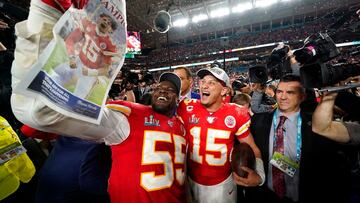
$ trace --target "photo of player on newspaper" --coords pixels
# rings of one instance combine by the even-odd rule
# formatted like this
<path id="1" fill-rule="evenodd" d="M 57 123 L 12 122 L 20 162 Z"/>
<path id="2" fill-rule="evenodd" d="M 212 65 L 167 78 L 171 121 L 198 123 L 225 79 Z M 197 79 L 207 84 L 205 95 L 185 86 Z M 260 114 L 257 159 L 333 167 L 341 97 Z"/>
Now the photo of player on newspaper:
<path id="1" fill-rule="evenodd" d="M 91 122 L 97 122 L 101 116 L 100 110 L 106 101 L 107 95 L 111 85 L 123 63 L 126 49 L 126 24 L 124 12 L 125 11 L 121 4 L 115 0 L 94 0 L 89 2 L 85 8 L 81 10 L 70 8 L 61 18 L 54 27 L 53 31 L 54 37 L 36 64 L 32 76 L 28 78 L 27 83 L 15 91 L 23 91 L 29 94 L 39 94 L 44 98 L 44 102 L 49 103 L 57 110 L 66 115 Z"/>

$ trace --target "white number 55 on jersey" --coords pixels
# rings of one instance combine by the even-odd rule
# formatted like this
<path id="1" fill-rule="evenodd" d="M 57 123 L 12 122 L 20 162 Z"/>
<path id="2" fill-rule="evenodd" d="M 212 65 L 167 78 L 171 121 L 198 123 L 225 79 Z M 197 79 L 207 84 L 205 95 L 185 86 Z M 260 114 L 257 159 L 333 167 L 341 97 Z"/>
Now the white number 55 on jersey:
<path id="1" fill-rule="evenodd" d="M 173 135 L 169 133 L 165 132 L 157 131 L 145 131 L 144 138 L 143 148 L 142 153 L 142 165 L 162 164 L 164 168 L 164 174 L 159 175 L 155 175 L 155 171 L 141 173 L 140 179 L 140 183 L 143 188 L 147 191 L 152 191 L 159 190 L 171 187 L 175 179 L 181 186 L 184 182 L 185 173 L 183 169 L 185 161 L 185 153 L 182 152 L 182 149 L 186 147 L 186 141 L 184 137 L 177 135 Z M 174 152 L 175 157 L 168 151 L 156 151 L 156 145 L 164 142 L 169 143 L 173 143 L 175 151 Z M 175 164 L 181 164 L 183 168 L 175 168 Z M 172 160 L 173 158 L 174 160 L 174 165 Z"/>

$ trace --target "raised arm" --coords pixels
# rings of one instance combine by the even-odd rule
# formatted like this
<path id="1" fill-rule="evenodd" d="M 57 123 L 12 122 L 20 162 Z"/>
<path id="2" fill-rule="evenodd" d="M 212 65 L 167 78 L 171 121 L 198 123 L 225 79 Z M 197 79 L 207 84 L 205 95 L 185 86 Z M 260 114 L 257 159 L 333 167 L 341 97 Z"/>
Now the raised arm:
<path id="1" fill-rule="evenodd" d="M 71 118 L 63 115 L 45 105 L 40 99 L 28 97 L 20 94 L 13 93 L 11 99 L 12 109 L 18 120 L 34 128 L 47 132 L 51 132 L 63 135 L 78 137 L 83 139 L 101 141 L 107 144 L 116 144 L 120 143 L 128 137 L 129 133 L 129 124 L 127 118 L 121 113 L 108 109 L 104 110 L 102 119 L 100 125 L 97 125 Z M 12 85 L 13 89 L 28 75 L 31 67 L 36 61 L 43 50 L 51 39 L 51 29 L 54 23 L 56 23 L 57 19 L 48 17 L 48 13 L 43 13 L 33 5 L 30 9 L 29 20 L 16 24 L 16 33 L 17 37 L 15 53 L 15 59 L 12 68 Z"/>
<path id="2" fill-rule="evenodd" d="M 321 101 L 314 112 L 312 119 L 312 130 L 316 133 L 324 136 L 335 141 L 341 142 L 344 143 L 348 142 L 350 139 L 349 134 L 344 124 L 340 122 L 334 121 L 333 120 L 333 111 L 335 100 L 335 99 L 337 95 L 336 93 L 325 93 L 323 96 Z"/>

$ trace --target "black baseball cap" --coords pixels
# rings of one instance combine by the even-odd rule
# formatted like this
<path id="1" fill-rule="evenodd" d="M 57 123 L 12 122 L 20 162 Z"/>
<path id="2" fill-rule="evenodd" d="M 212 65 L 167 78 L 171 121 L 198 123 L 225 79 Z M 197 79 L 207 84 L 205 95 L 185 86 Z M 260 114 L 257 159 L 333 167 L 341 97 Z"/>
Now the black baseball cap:
<path id="1" fill-rule="evenodd" d="M 166 81 L 168 81 L 172 83 L 175 87 L 178 95 L 180 96 L 181 85 L 181 81 L 179 77 L 175 74 L 171 72 L 165 72 L 160 75 L 159 82 Z"/>

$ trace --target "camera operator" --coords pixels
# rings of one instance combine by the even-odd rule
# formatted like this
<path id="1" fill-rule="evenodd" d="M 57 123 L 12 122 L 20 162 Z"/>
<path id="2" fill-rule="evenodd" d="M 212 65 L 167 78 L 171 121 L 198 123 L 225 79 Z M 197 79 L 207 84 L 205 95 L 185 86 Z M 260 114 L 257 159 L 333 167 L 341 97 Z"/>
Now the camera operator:
<path id="1" fill-rule="evenodd" d="M 335 100 L 337 96 L 337 93 L 324 93 L 320 102 L 315 111 L 313 115 L 312 122 L 312 129 L 314 132 L 324 136 L 335 141 L 343 143 L 347 143 L 360 144 L 360 124 L 353 122 L 343 122 L 333 121 L 333 109 L 335 105 Z"/>
<path id="2" fill-rule="evenodd" d="M 249 83 L 248 78 L 244 77 L 246 76 L 241 75 L 240 77 L 233 81 L 232 85 L 232 89 L 233 89 L 235 95 L 242 93 L 246 94 L 250 94 L 251 92 L 250 86 Z"/>
<path id="3" fill-rule="evenodd" d="M 149 73 L 145 71 L 141 71 L 138 73 L 139 79 L 139 81 L 137 87 L 134 88 L 134 93 L 136 102 L 139 103 L 144 104 L 150 102 L 146 102 L 144 101 L 151 97 L 149 97 L 149 93 L 150 95 L 152 91 L 151 85 L 154 83 L 154 79 L 150 72 Z"/>
<path id="4" fill-rule="evenodd" d="M 134 93 L 134 89 L 136 85 L 137 85 L 139 81 L 139 77 L 137 73 L 135 73 L 128 68 L 127 67 L 123 67 L 120 74 L 113 84 L 109 93 L 109 97 L 112 99 L 120 99 L 125 101 L 136 102 L 136 98 Z"/>
<path id="5" fill-rule="evenodd" d="M 251 109 L 253 113 L 259 113 L 270 112 L 275 109 L 274 108 L 276 103 L 276 100 L 272 97 L 266 94 L 265 91 L 266 87 L 266 83 L 268 78 L 266 71 L 266 67 L 265 66 L 257 65 L 258 66 L 251 67 L 249 70 L 250 88 L 252 92 L 251 95 Z"/>

